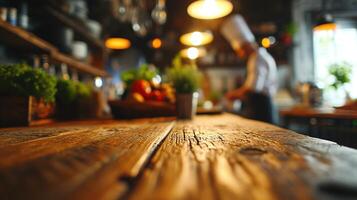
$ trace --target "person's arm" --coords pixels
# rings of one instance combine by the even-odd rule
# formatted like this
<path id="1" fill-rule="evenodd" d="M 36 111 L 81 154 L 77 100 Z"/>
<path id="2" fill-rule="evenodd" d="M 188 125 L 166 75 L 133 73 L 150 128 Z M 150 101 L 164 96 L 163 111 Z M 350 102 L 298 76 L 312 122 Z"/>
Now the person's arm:
<path id="1" fill-rule="evenodd" d="M 247 76 L 245 81 L 242 87 L 246 88 L 250 90 L 255 90 L 257 78 L 257 61 L 258 63 L 257 59 L 257 55 L 255 55 L 249 59 L 247 65 Z"/>
<path id="2" fill-rule="evenodd" d="M 256 55 L 253 56 L 255 57 L 251 57 L 248 62 L 247 65 L 247 77 L 243 85 L 239 88 L 229 92 L 224 96 L 228 99 L 231 100 L 241 99 L 242 100 L 249 91 L 253 91 L 255 90 L 256 74 L 256 66 L 257 62 Z"/>
<path id="3" fill-rule="evenodd" d="M 230 100 L 234 100 L 239 99 L 241 100 L 245 98 L 245 96 L 250 90 L 250 88 L 248 88 L 243 85 L 243 86 L 235 90 L 231 91 L 227 93 L 226 93 L 225 97 Z"/>

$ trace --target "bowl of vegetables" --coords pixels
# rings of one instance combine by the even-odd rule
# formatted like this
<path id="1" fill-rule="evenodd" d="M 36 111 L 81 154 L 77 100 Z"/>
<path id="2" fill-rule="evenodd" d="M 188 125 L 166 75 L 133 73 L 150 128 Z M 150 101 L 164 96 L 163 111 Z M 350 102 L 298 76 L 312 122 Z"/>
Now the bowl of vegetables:
<path id="1" fill-rule="evenodd" d="M 138 68 L 126 71 L 121 74 L 121 78 L 125 85 L 125 91 L 120 100 L 113 100 L 109 101 L 113 117 L 116 118 L 128 119 L 137 118 L 156 117 L 171 116 L 175 116 L 175 96 L 173 88 L 170 85 L 161 83 L 161 78 L 158 71 L 155 67 L 144 64 Z"/>

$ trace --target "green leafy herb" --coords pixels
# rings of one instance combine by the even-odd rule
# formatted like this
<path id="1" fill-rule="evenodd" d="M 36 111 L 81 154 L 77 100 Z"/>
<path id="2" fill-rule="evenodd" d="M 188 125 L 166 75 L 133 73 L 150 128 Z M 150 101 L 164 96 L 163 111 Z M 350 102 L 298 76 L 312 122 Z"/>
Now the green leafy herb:
<path id="1" fill-rule="evenodd" d="M 124 83 L 128 86 L 130 86 L 134 81 L 139 80 L 144 80 L 151 81 L 158 73 L 157 69 L 155 67 L 151 67 L 147 64 L 143 64 L 137 69 L 133 69 L 126 71 L 121 74 L 121 78 Z"/>
<path id="2" fill-rule="evenodd" d="M 184 64 L 181 58 L 178 54 L 174 59 L 171 67 L 167 69 L 166 74 L 166 78 L 168 82 L 172 84 L 175 89 L 177 93 L 191 93 L 195 92 L 199 88 L 202 75 L 200 71 L 198 70 L 196 65 L 192 64 Z"/>
<path id="3" fill-rule="evenodd" d="M 82 83 L 70 80 L 58 80 L 57 85 L 57 91 L 56 99 L 57 103 L 61 104 L 62 105 L 69 105 L 80 99 L 85 99 L 90 97 L 92 90 L 90 87 Z"/>
<path id="4" fill-rule="evenodd" d="M 78 99 L 87 99 L 91 96 L 92 92 L 92 88 L 89 86 L 85 84 L 78 82 L 76 82 L 76 86 L 77 96 Z"/>
<path id="5" fill-rule="evenodd" d="M 58 80 L 57 85 L 57 90 L 56 99 L 57 103 L 67 105 L 71 104 L 76 98 L 76 86 L 73 81 L 69 80 L 64 80 L 60 79 L 62 80 Z"/>
<path id="6" fill-rule="evenodd" d="M 343 62 L 342 63 L 338 63 L 334 64 L 329 67 L 329 72 L 335 79 L 334 84 L 333 82 L 331 86 L 335 89 L 337 89 L 345 84 L 350 82 L 351 80 L 350 75 L 351 77 L 352 69 L 352 65 L 348 64 L 350 63 Z"/>
<path id="7" fill-rule="evenodd" d="M 37 98 L 43 98 L 47 102 L 52 102 L 55 100 L 56 88 L 56 78 L 47 74 L 47 73 L 42 70 L 38 69 L 34 69 L 24 64 L 19 64 L 17 65 L 0 65 L 0 94 L 3 95 L 29 96 L 33 96 Z"/>

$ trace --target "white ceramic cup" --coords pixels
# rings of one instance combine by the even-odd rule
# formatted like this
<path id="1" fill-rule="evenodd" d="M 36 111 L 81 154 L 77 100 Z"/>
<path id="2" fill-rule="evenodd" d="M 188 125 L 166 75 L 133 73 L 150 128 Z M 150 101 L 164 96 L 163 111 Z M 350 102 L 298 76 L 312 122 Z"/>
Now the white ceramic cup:
<path id="1" fill-rule="evenodd" d="M 86 59 L 88 55 L 88 47 L 86 43 L 81 41 L 75 41 L 73 42 L 72 51 L 72 55 L 76 58 L 82 60 Z"/>

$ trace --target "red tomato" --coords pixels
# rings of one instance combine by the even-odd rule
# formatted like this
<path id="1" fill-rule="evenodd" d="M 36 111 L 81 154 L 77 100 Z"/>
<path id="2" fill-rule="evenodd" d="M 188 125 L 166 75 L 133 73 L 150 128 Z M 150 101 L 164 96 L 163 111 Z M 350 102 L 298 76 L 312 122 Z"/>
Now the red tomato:
<path id="1" fill-rule="evenodd" d="M 293 41 L 293 39 L 291 35 L 287 34 L 283 34 L 281 38 L 282 43 L 287 46 L 288 46 L 292 45 Z"/>
<path id="2" fill-rule="evenodd" d="M 134 82 L 131 87 L 131 92 L 134 93 L 138 93 L 142 95 L 145 99 L 148 99 L 150 96 L 151 90 L 150 83 L 148 81 L 142 80 L 138 80 Z"/>
<path id="3" fill-rule="evenodd" d="M 150 99 L 154 101 L 164 101 L 164 95 L 161 91 L 157 90 L 153 91 L 152 91 L 150 95 Z"/>

